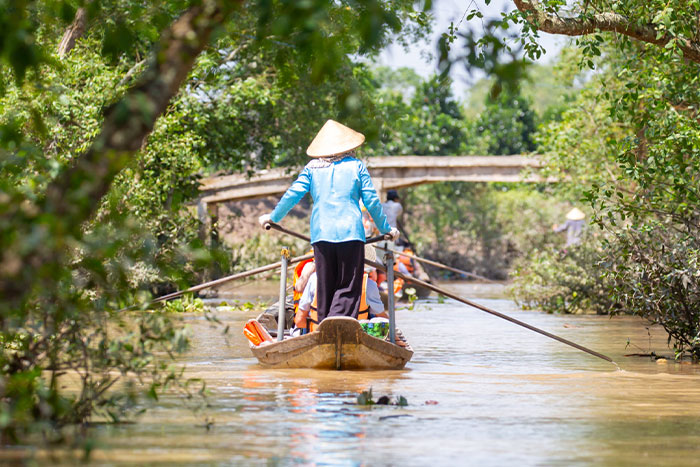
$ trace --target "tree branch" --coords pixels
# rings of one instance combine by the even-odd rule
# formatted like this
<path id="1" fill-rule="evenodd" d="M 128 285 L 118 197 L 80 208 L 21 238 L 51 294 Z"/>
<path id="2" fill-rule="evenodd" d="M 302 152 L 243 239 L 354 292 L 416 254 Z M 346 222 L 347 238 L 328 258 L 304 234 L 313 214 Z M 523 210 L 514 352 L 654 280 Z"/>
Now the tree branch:
<path id="1" fill-rule="evenodd" d="M 119 82 L 116 87 L 118 88 L 128 83 L 135 74 L 145 65 L 147 60 L 143 59 L 133 65 Z"/>
<path id="2" fill-rule="evenodd" d="M 679 47 L 686 59 L 700 64 L 700 43 L 681 37 L 675 37 L 668 34 L 657 37 L 657 30 L 653 24 L 642 25 L 636 24 L 625 16 L 612 12 L 607 12 L 590 15 L 580 15 L 576 17 L 566 18 L 547 13 L 542 9 L 538 0 L 512 0 L 519 11 L 525 14 L 526 20 L 539 30 L 547 33 L 572 36 L 580 36 L 590 34 L 599 31 L 615 32 L 643 42 L 664 46 L 672 40 L 676 40 Z"/>
<path id="3" fill-rule="evenodd" d="M 75 45 L 76 41 L 83 35 L 86 29 L 87 19 L 87 12 L 85 8 L 81 6 L 76 12 L 74 20 L 65 32 L 58 46 L 58 55 L 61 59 L 68 54 Z"/>

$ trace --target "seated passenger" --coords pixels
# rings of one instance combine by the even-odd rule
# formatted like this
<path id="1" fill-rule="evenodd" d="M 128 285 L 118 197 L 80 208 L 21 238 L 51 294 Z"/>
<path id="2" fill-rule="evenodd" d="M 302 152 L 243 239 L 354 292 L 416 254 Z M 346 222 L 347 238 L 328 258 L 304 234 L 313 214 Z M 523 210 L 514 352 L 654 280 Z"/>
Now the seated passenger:
<path id="1" fill-rule="evenodd" d="M 365 268 L 365 275 L 363 283 L 363 295 L 361 303 L 361 310 L 360 314 L 362 314 L 363 305 L 367 304 L 369 315 L 366 317 L 358 316 L 358 319 L 370 319 L 376 317 L 388 318 L 388 313 L 385 311 L 384 306 L 379 293 L 379 288 L 377 282 L 377 272 L 375 268 L 367 266 Z"/>
<path id="2" fill-rule="evenodd" d="M 405 263 L 401 261 L 397 261 L 394 266 L 394 270 L 399 272 L 405 275 L 412 275 Z"/>
<path id="3" fill-rule="evenodd" d="M 405 282 L 402 278 L 394 276 L 394 294 L 397 298 L 401 298 L 403 295 L 402 291 L 405 284 Z M 387 276 L 385 272 L 380 272 L 378 281 L 380 289 L 384 292 L 387 292 L 388 289 Z M 394 271 L 397 271 L 405 275 L 410 276 L 411 275 L 404 264 L 397 262 L 394 266 Z"/>
<path id="4" fill-rule="evenodd" d="M 315 331 L 319 323 L 317 314 L 316 293 L 317 280 L 316 273 L 313 273 L 310 278 L 299 302 L 298 311 L 295 317 L 295 327 L 292 331 L 293 336 L 300 335 Z M 379 294 L 379 290 L 376 282 L 370 278 L 371 273 L 377 275 L 373 268 L 366 268 L 363 278 L 362 293 L 357 319 L 363 320 L 375 317 L 389 317 L 385 310 Z"/>
<path id="5" fill-rule="evenodd" d="M 301 262 L 295 267 L 293 277 L 293 294 L 294 314 L 296 319 L 297 314 L 299 314 L 299 302 L 308 282 L 309 279 L 315 271 L 315 263 L 313 258 Z M 307 253 L 313 253 L 313 250 L 312 250 Z"/>
<path id="6" fill-rule="evenodd" d="M 309 278 L 298 302 L 298 305 L 294 320 L 294 327 L 291 334 L 293 336 L 305 334 L 312 331 L 309 320 L 310 309 L 312 304 L 316 305 L 316 294 L 317 276 L 314 271 Z"/>

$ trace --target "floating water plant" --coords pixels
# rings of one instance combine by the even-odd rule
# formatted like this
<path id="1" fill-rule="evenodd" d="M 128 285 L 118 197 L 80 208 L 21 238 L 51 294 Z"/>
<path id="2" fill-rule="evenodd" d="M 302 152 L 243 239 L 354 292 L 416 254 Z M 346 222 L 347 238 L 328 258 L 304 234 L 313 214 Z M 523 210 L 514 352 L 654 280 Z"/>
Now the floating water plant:
<path id="1" fill-rule="evenodd" d="M 372 406 L 373 405 L 383 405 L 406 406 L 408 405 L 407 399 L 403 396 L 400 395 L 393 400 L 387 395 L 380 396 L 376 401 L 373 399 L 372 388 L 368 389 L 370 390 L 362 391 L 357 397 L 357 404 L 360 405 Z"/>

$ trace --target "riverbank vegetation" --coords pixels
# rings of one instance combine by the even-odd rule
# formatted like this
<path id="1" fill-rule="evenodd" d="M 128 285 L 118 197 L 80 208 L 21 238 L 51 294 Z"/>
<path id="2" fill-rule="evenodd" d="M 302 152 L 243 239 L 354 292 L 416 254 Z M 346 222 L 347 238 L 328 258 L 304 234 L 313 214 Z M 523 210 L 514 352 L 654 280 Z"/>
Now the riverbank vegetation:
<path id="1" fill-rule="evenodd" d="M 698 77 L 696 3 L 618 1 L 633 25 L 646 24 L 655 34 L 623 35 L 601 31 L 579 38 L 550 65 L 530 64 L 541 52 L 535 41 L 541 14 L 563 8 L 559 1 L 537 11 L 538 2 L 513 1 L 517 8 L 499 21 L 520 23 L 525 46 L 519 52 L 503 47 L 501 35 L 449 32 L 441 41 L 442 67 L 465 65 L 488 73 L 465 100 L 453 94 L 445 73 L 423 78 L 410 71 L 375 67 L 373 57 L 393 39 L 410 45 L 430 33 L 430 1 L 422 9 L 411 2 L 170 2 L 28 0 L 0 10 L 0 338 L 4 347 L 0 363 L 0 429 L 6 442 L 37 433 L 58 441 L 64 424 L 84 423 L 97 416 L 117 420 L 132 414 L 138 392 L 155 399 L 158 392 L 187 382 L 167 357 L 187 348 L 188 335 L 170 314 L 119 311 L 131 305 L 142 309 L 153 295 L 277 259 L 282 242 L 302 253 L 303 245 L 258 234 L 226 241 L 203 230 L 195 206 L 199 177 L 220 173 L 252 173 L 261 168 L 302 164 L 307 143 L 325 117 L 338 119 L 368 135 L 362 157 L 392 154 L 433 155 L 501 155 L 535 152 L 544 155 L 545 175 L 559 179 L 559 184 L 433 184 L 402 190 L 407 231 L 420 252 L 439 261 L 497 279 L 514 278 L 514 297 L 524 305 L 555 312 L 635 313 L 665 327 L 676 350 L 700 357 L 699 174 Z M 576 204 L 592 218 L 581 244 L 567 249 L 551 228 Z M 595 26 L 607 3 L 592 0 L 579 12 Z M 78 386 L 66 392 L 57 381 L 66 373 L 80 375 Z M 447 49 L 463 51 L 451 59 Z"/>
<path id="2" fill-rule="evenodd" d="M 600 28 L 600 33 L 581 37 L 576 43 L 583 65 L 594 70 L 583 90 L 560 120 L 542 129 L 541 148 L 547 156 L 548 168 L 571 181 L 559 192 L 585 201 L 594 216 L 591 231 L 600 238 L 586 247 L 598 250 L 587 260 L 578 258 L 577 263 L 597 264 L 599 270 L 590 277 L 602 283 L 602 287 L 590 287 L 587 298 L 609 313 L 635 313 L 665 327 L 676 352 L 700 357 L 700 270 L 697 265 L 700 211 L 698 195 L 700 162 L 697 143 L 700 129 L 696 111 L 700 96 L 697 84 L 700 59 L 696 16 L 700 5 L 681 1 L 641 3 L 633 0 L 617 3 L 613 12 L 607 3 L 593 1 L 580 13 L 582 22 L 556 17 L 558 5 L 549 10 L 538 2 L 517 2 L 516 20 L 537 25 L 550 32 L 583 35 L 582 24 Z M 615 20 L 604 27 L 599 21 L 605 15 Z M 618 35 L 603 32 L 621 28 L 625 31 Z M 537 267 L 528 272 L 537 280 Z M 580 293 L 567 302 L 579 300 Z"/>

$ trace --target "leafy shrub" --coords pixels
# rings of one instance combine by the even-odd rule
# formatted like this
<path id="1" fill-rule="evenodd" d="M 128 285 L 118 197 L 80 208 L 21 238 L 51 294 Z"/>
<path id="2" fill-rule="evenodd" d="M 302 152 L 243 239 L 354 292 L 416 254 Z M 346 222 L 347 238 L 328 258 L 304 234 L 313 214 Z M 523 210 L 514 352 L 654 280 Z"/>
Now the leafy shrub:
<path id="1" fill-rule="evenodd" d="M 653 228 L 640 228 L 632 226 L 620 232 L 613 243 L 609 245 L 609 251 L 617 251 L 626 261 L 609 261 L 610 268 L 605 272 L 611 283 L 612 296 L 626 310 L 632 310 L 652 323 L 661 325 L 668 333 L 677 357 L 686 352 L 700 359 L 700 241 L 697 235 L 690 235 L 678 231 L 673 224 L 656 222 Z"/>
<path id="2" fill-rule="evenodd" d="M 513 275 L 514 281 L 509 288 L 509 293 L 520 306 L 529 309 L 538 309 L 548 312 L 579 313 L 594 312 L 598 314 L 608 314 L 617 308 L 615 300 L 609 296 L 609 281 L 602 274 L 599 264 L 603 257 L 601 247 L 588 238 L 581 244 L 564 249 L 553 247 L 534 250 L 517 262 Z"/>

